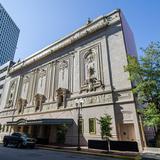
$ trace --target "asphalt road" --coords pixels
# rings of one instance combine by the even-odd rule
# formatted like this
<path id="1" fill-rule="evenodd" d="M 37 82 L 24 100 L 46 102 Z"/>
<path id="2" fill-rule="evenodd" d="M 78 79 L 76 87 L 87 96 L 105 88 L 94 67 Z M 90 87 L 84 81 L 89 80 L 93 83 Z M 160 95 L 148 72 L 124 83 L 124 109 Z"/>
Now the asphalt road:
<path id="1" fill-rule="evenodd" d="M 62 152 L 53 151 L 38 149 L 19 149 L 11 147 L 7 147 L 7 148 L 0 145 L 0 160 L 121 160 L 119 159 L 110 158 L 106 157 L 102 157 L 86 155 L 78 154 L 74 153 Z"/>

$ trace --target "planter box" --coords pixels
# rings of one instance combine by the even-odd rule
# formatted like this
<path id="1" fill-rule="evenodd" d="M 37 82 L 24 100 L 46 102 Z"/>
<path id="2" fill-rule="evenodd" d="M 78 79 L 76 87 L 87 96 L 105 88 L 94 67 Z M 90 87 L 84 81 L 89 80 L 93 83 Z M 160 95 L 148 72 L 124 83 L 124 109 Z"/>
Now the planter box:
<path id="1" fill-rule="evenodd" d="M 139 152 L 138 147 L 138 146 L 137 142 L 127 141 L 110 141 L 110 148 L 111 150 L 126 151 Z M 88 148 L 99 149 L 104 150 L 108 150 L 108 146 L 107 141 L 101 140 L 88 140 Z"/>
<path id="2" fill-rule="evenodd" d="M 108 150 L 108 146 L 107 141 L 99 140 L 88 140 L 88 148 L 99 149 L 104 150 Z"/>

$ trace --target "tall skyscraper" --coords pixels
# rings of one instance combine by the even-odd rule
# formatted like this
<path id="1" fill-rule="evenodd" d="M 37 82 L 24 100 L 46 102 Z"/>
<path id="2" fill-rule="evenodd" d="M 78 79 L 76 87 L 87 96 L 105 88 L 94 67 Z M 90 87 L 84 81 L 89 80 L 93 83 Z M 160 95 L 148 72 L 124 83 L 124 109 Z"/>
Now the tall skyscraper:
<path id="1" fill-rule="evenodd" d="M 16 48 L 19 35 L 20 30 L 19 29 L 11 18 L 7 12 L 0 3 L 0 65 L 1 65 L 5 63 L 14 59 L 14 56 Z"/>

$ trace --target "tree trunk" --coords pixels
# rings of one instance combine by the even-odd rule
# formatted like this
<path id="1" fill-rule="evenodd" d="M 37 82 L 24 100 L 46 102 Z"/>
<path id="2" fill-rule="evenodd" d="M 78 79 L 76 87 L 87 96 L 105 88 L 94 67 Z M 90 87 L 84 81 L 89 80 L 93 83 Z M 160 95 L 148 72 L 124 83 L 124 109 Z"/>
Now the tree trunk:
<path id="1" fill-rule="evenodd" d="M 108 138 L 108 152 L 110 152 L 110 140 Z"/>

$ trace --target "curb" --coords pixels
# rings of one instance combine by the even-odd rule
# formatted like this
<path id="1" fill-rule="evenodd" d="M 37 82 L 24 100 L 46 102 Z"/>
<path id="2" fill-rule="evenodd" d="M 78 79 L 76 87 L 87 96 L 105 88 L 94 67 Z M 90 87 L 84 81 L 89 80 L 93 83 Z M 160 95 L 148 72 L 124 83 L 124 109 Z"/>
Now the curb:
<path id="1" fill-rule="evenodd" d="M 79 151 L 73 150 L 61 149 L 63 148 L 58 149 L 54 148 L 44 147 L 37 146 L 36 148 L 41 149 L 54 151 L 63 152 L 72 153 L 77 154 L 81 154 L 85 155 L 83 154 L 88 155 L 96 156 L 107 157 L 116 158 L 130 160 L 136 160 L 136 155 L 133 159 L 133 157 L 126 156 L 116 155 L 109 154 L 101 153 L 88 152 L 83 150 Z"/>

